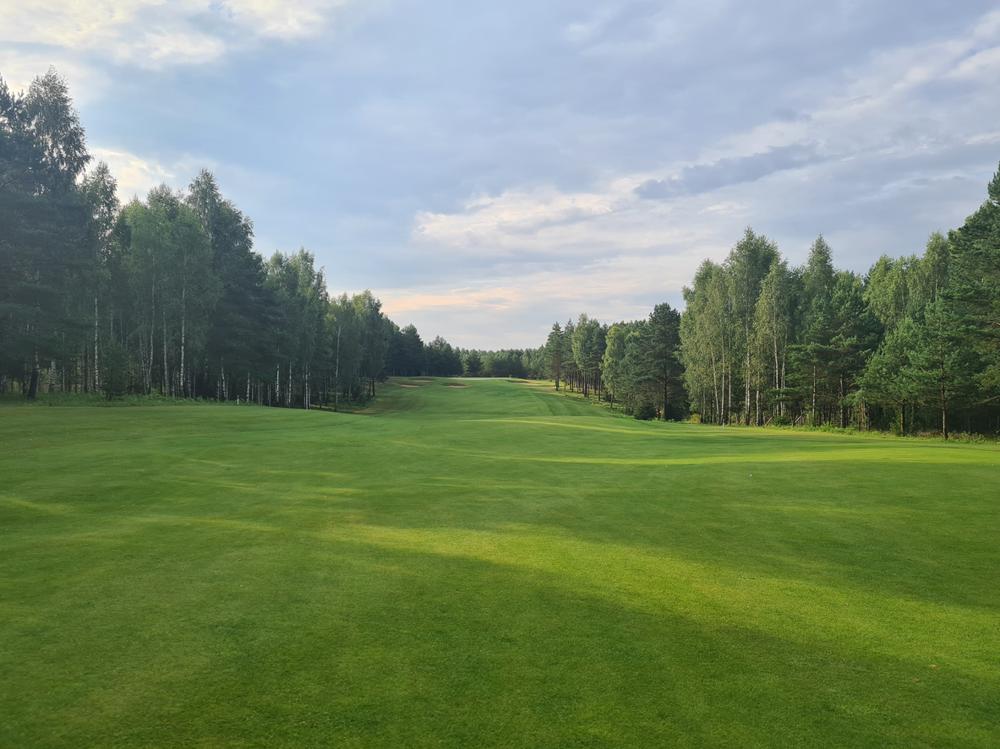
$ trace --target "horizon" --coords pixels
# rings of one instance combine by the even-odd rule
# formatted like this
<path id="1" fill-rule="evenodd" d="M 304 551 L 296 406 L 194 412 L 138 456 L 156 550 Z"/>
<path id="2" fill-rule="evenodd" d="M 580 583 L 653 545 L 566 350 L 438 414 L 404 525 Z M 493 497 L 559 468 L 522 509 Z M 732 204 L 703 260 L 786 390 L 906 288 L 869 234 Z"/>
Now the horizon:
<path id="1" fill-rule="evenodd" d="M 1000 112 L 994 84 L 1000 72 L 1000 12 L 988 1 L 953 7 L 883 2 L 808 10 L 778 2 L 747 10 L 734 3 L 608 3 L 581 9 L 567 2 L 540 8 L 521 2 L 489 11 L 460 4 L 427 8 L 406 2 L 316 2 L 293 8 L 266 0 L 249 5 L 193 1 L 175 4 L 101 2 L 49 11 L 33 1 L 6 9 L 0 75 L 16 90 L 52 65 L 67 80 L 95 159 L 109 163 L 123 201 L 160 183 L 183 189 L 204 166 L 216 175 L 223 193 L 254 221 L 258 253 L 308 249 L 325 269 L 331 295 L 371 288 L 400 327 L 414 323 L 426 342 L 439 335 L 463 349 L 532 348 L 542 345 L 551 325 L 585 312 L 602 321 L 643 318 L 658 301 L 682 307 L 681 291 L 703 259 L 722 260 L 748 225 L 772 239 L 792 264 L 800 264 L 817 234 L 826 236 L 838 267 L 864 273 L 882 253 L 895 257 L 920 252 L 930 232 L 953 229 L 980 204 L 1000 151 L 1000 131 L 987 128 Z"/>

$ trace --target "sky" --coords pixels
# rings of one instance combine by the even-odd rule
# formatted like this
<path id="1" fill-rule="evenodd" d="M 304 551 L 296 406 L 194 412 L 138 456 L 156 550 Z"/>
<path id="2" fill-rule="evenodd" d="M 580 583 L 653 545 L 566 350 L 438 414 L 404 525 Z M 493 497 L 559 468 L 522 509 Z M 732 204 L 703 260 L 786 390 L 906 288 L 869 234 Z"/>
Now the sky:
<path id="1" fill-rule="evenodd" d="M 703 259 L 722 260 L 747 226 L 770 237 L 793 264 L 801 263 L 818 233 L 832 245 L 836 266 L 863 272 L 882 254 L 897 256 L 921 251 L 930 232 L 956 227 L 985 199 L 985 187 L 1000 161 L 1000 10 L 994 0 L 907 0 L 583 2 L 576 1 L 243 0 L 0 0 L 0 75 L 17 90 L 53 65 L 68 81 L 95 158 L 109 162 L 124 200 L 162 182 L 182 189 L 202 167 L 214 172 L 224 194 L 253 219 L 258 252 L 310 250 L 325 269 L 331 294 L 372 288 L 397 324 L 415 323 L 426 341 L 439 334 L 463 348 L 540 346 L 552 322 L 586 313 L 606 322 L 643 317 L 660 301 L 682 306 L 682 291 Z"/>

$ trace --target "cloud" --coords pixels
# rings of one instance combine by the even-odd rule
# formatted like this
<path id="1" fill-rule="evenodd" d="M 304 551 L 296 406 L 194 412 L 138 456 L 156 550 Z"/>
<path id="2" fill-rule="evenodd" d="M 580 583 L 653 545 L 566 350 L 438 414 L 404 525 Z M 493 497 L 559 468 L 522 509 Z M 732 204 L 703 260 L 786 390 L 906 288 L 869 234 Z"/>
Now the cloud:
<path id="1" fill-rule="evenodd" d="M 547 247 L 557 250 L 555 239 L 564 227 L 614 212 L 618 201 L 614 194 L 578 193 L 565 194 L 551 187 L 528 190 L 513 190 L 497 196 L 478 196 L 467 201 L 459 213 L 436 213 L 423 210 L 416 215 L 413 239 L 420 243 L 432 243 L 458 249 L 475 251 L 481 249 L 499 251 L 541 242 Z"/>
<path id="2" fill-rule="evenodd" d="M 645 317 L 654 304 L 665 301 L 680 307 L 682 287 L 693 275 L 702 258 L 698 251 L 680 251 L 673 255 L 647 256 L 618 256 L 499 277 L 471 286 L 456 287 L 438 284 L 414 287 L 376 289 L 387 313 L 400 324 L 414 323 L 425 337 L 443 334 L 454 344 L 465 347 L 520 347 L 540 345 L 544 339 L 544 331 L 552 322 L 577 317 L 580 312 L 587 312 L 604 323 Z M 461 327 L 456 329 L 456 318 L 461 319 Z"/>
<path id="3" fill-rule="evenodd" d="M 172 66 L 196 65 L 216 61 L 233 49 L 241 48 L 256 40 L 289 40 L 317 36 L 326 30 L 333 15 L 348 5 L 348 0 L 305 0 L 301 2 L 279 2 L 275 0 L 76 0 L 57 3 L 28 0 L 6 9 L 0 40 L 9 44 L 39 46 L 87 55 L 119 64 L 126 64 L 154 70 Z"/>
<path id="4" fill-rule="evenodd" d="M 25 52 L 4 60 L 0 66 L 0 75 L 12 91 L 26 91 L 34 79 L 43 74 L 52 66 L 65 78 L 75 101 L 79 105 L 88 104 L 100 98 L 110 85 L 110 78 L 102 71 L 69 55 L 44 52 Z"/>
<path id="5" fill-rule="evenodd" d="M 629 176 L 601 185 L 599 190 L 587 192 L 563 192 L 553 187 L 508 191 L 496 196 L 475 198 L 455 213 L 418 212 L 411 240 L 427 250 L 438 248 L 448 256 L 474 258 L 482 265 L 491 259 L 493 265 L 581 262 L 624 254 L 665 254 L 672 248 L 702 245 L 723 226 L 738 231 L 743 219 L 743 208 L 738 202 L 698 196 L 674 203 L 656 203 L 640 201 L 634 192 L 640 178 Z"/>
<path id="6" fill-rule="evenodd" d="M 636 194 L 646 199 L 661 199 L 710 191 L 723 187 L 757 180 L 780 171 L 799 168 L 817 162 L 821 157 L 813 144 L 792 144 L 777 147 L 745 157 L 721 159 L 712 163 L 685 167 L 677 176 L 666 179 L 654 179 L 645 181 L 636 188 Z"/>
<path id="7" fill-rule="evenodd" d="M 989 77 L 995 80 L 1000 76 L 1000 47 L 992 47 L 974 53 L 961 60 L 950 73 L 951 77 L 958 79 L 975 79 L 985 77 Z"/>
<path id="8" fill-rule="evenodd" d="M 144 198 L 151 188 L 164 184 L 175 190 L 183 190 L 201 169 L 208 169 L 230 182 L 251 179 L 260 179 L 259 175 L 240 168 L 222 164 L 210 158 L 184 154 L 176 155 L 166 158 L 139 154 L 119 148 L 91 144 L 89 151 L 95 164 L 102 161 L 107 163 L 117 182 L 119 199 L 124 202 L 134 197 Z"/>
<path id="9" fill-rule="evenodd" d="M 135 154 L 111 148 L 92 146 L 90 151 L 95 163 L 102 161 L 107 163 L 118 184 L 119 198 L 124 202 L 134 197 L 144 198 L 152 187 L 165 183 L 176 188 L 177 173 L 175 170 L 155 161 L 143 158 Z"/>
<path id="10" fill-rule="evenodd" d="M 703 258 L 722 260 L 748 223 L 775 239 L 791 262 L 801 262 L 813 237 L 822 232 L 832 241 L 838 266 L 864 271 L 880 253 L 904 254 L 919 250 L 930 231 L 956 225 L 982 198 L 983 174 L 995 166 L 997 133 L 982 125 L 1000 115 L 991 79 L 1000 26 L 989 13 L 947 36 L 883 48 L 798 91 L 781 103 L 762 106 L 760 116 L 732 116 L 732 125 L 675 143 L 672 152 L 648 147 L 639 170 L 612 166 L 580 188 L 537 179 L 537 174 L 493 192 L 472 194 L 452 209 L 416 210 L 410 239 L 423 263 L 450 282 L 386 287 L 386 299 L 399 298 L 396 312 L 468 346 L 502 339 L 505 346 L 539 342 L 551 321 L 586 311 L 608 320 L 641 316 L 658 300 L 681 304 L 680 292 Z M 616 17 L 607 13 L 563 28 L 563 38 L 581 46 L 611 44 Z M 563 141 L 572 138 L 572 132 L 559 131 Z M 591 154 L 572 152 L 581 161 Z"/>
<path id="11" fill-rule="evenodd" d="M 299 0 L 295 3 L 284 0 L 228 0 L 221 5 L 230 16 L 243 27 L 266 38 L 293 39 L 315 36 L 323 32 L 332 13 L 342 9 L 349 4 L 349 0 Z"/>

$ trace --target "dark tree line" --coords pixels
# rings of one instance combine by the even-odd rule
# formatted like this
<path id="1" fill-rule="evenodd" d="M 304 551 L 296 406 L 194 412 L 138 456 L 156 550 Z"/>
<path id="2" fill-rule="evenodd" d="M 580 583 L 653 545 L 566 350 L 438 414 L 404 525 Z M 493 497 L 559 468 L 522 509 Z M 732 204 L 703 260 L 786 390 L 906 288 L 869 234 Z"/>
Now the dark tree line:
<path id="1" fill-rule="evenodd" d="M 376 383 L 390 373 L 460 374 L 462 357 L 440 338 L 425 346 L 412 325 L 401 330 L 381 311 L 381 303 L 370 293 L 329 298 L 324 273 L 307 250 L 264 258 L 253 250 L 253 222 L 221 194 L 213 175 L 203 170 L 182 193 L 158 186 L 146 198 L 119 205 L 115 180 L 103 162 L 90 169 L 84 134 L 62 79 L 52 70 L 22 94 L 12 93 L 0 78 L 0 391 L 19 387 L 29 399 L 44 391 L 158 394 L 305 407 L 373 397 Z"/>
<path id="2" fill-rule="evenodd" d="M 834 268 L 831 249 L 821 236 L 815 241 L 803 267 L 789 267 L 772 241 L 748 229 L 723 263 L 705 261 L 684 293 L 686 308 L 681 316 L 667 305 L 658 305 L 647 320 L 604 326 L 585 316 L 552 328 L 545 349 L 547 375 L 561 385 L 623 405 L 638 416 L 672 418 L 689 413 L 712 423 L 829 425 L 910 432 L 937 429 L 946 439 L 953 427 L 975 433 L 1000 433 L 1000 170 L 989 184 L 987 200 L 962 226 L 946 235 L 932 234 L 922 255 L 893 259 L 883 255 L 865 276 Z"/>
<path id="3" fill-rule="evenodd" d="M 305 407 L 371 398 L 377 382 L 389 375 L 552 377 L 557 385 L 605 400 L 643 418 L 695 416 L 717 424 L 801 423 L 910 432 L 928 430 L 992 433 L 1000 431 L 1000 171 L 989 184 L 986 201 L 958 230 L 931 236 L 921 256 L 879 259 L 866 275 L 836 269 L 824 238 L 817 238 L 803 267 L 790 267 L 771 240 L 748 229 L 723 263 L 704 262 L 685 291 L 685 312 L 658 304 L 645 320 L 604 325 L 586 315 L 553 327 L 544 346 L 536 349 L 461 350 L 438 337 L 426 345 L 413 325 L 401 329 L 387 318 L 371 292 L 330 298 L 324 273 L 307 250 L 264 258 L 253 249 L 253 223 L 221 193 L 212 174 L 203 170 L 183 192 L 160 186 L 123 206 L 107 165 L 90 165 L 84 134 L 63 80 L 52 70 L 21 93 L 12 93 L 0 78 L 0 392 L 19 387 L 29 399 L 44 391 L 160 394 Z"/>
<path id="4" fill-rule="evenodd" d="M 519 349 L 477 350 L 467 349 L 460 351 L 463 375 L 471 377 L 530 378 L 540 379 L 546 377 L 546 371 L 542 349 Z"/>

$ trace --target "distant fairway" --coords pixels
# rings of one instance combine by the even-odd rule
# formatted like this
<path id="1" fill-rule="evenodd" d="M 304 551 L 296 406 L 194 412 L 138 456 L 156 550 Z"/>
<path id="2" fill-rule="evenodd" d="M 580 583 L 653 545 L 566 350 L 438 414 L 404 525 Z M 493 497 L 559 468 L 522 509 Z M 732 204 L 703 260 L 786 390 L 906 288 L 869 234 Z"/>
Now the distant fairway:
<path id="1" fill-rule="evenodd" d="M 466 380 L 467 388 L 419 378 L 386 385 L 373 413 L 353 415 L 229 406 L 0 408 L 0 747 L 522 747 L 799 746 L 1000 747 L 1000 451 L 997 447 L 636 422 L 525 382 Z"/>

